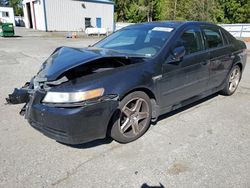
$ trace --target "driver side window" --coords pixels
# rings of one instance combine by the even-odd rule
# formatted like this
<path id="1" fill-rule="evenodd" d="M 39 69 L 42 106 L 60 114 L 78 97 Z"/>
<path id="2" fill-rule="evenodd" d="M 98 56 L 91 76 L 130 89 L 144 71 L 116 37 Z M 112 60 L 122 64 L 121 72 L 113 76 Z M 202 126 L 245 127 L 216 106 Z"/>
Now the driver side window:
<path id="1" fill-rule="evenodd" d="M 193 29 L 188 29 L 180 36 L 175 45 L 175 49 L 177 47 L 184 46 L 185 50 L 186 50 L 186 54 L 184 55 L 187 55 L 203 50 L 202 39 L 201 31 L 197 28 L 191 28 Z"/>

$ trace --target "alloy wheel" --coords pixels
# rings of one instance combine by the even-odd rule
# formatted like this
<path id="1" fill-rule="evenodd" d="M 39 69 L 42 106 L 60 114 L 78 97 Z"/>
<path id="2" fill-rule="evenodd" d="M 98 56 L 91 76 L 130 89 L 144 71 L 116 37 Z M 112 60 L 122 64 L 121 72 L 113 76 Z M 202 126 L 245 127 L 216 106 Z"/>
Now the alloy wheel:
<path id="1" fill-rule="evenodd" d="M 141 133 L 147 125 L 148 119 L 150 117 L 149 112 L 149 106 L 147 102 L 144 99 L 140 98 L 134 98 L 125 104 L 121 111 L 121 115 L 119 124 L 120 126 L 120 130 L 123 135 L 127 137 L 134 137 Z"/>
<path id="2" fill-rule="evenodd" d="M 234 90 L 236 90 L 239 83 L 240 82 L 241 72 L 240 68 L 236 66 L 233 70 L 230 75 L 229 82 L 229 91 L 232 93 L 236 91 Z"/>

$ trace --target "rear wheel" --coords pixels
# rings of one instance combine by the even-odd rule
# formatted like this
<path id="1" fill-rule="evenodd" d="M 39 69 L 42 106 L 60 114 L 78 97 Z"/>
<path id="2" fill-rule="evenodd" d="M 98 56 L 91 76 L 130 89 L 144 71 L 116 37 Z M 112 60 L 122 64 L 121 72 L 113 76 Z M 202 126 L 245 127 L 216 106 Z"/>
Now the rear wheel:
<path id="1" fill-rule="evenodd" d="M 145 93 L 138 91 L 139 92 L 134 92 L 128 95 L 120 102 L 119 109 L 119 113 L 116 114 L 115 120 L 111 129 L 111 137 L 115 140 L 121 143 L 128 143 L 133 141 L 137 139 L 143 135 L 146 132 L 150 125 L 151 119 L 152 109 L 150 99 Z"/>
<path id="2" fill-rule="evenodd" d="M 231 70 L 226 81 L 224 89 L 221 92 L 221 94 L 229 96 L 233 94 L 236 91 L 240 81 L 242 72 L 241 71 L 240 67 L 237 65 L 235 65 Z"/>

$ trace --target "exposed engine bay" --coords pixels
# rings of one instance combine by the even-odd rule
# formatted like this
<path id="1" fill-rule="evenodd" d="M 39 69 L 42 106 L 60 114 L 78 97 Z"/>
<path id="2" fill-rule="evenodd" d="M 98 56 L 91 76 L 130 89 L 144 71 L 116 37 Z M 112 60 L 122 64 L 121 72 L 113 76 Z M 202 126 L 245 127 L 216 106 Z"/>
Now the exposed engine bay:
<path id="1" fill-rule="evenodd" d="M 7 104 L 20 104 L 29 102 L 29 95 L 36 90 L 40 90 L 49 91 L 51 88 L 72 80 L 82 77 L 95 74 L 101 73 L 106 71 L 110 71 L 115 69 L 137 63 L 143 62 L 141 57 L 135 57 L 119 56 L 117 57 L 103 57 L 87 62 L 83 62 L 83 63 L 64 72 L 59 75 L 56 80 L 48 80 L 46 77 L 46 73 L 44 73 L 46 68 L 46 62 L 43 64 L 41 69 L 36 76 L 31 79 L 31 81 L 26 83 L 23 87 L 19 88 L 15 88 L 12 94 L 11 94 L 6 98 Z"/>

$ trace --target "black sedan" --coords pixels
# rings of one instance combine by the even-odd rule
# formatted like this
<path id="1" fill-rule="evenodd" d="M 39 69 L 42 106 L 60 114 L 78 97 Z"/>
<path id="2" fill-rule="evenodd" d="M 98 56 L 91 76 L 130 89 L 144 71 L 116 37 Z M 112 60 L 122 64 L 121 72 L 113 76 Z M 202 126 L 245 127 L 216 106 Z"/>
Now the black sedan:
<path id="1" fill-rule="evenodd" d="M 21 89 L 17 89 L 7 98 L 7 102 L 14 104 L 26 103 L 21 112 L 32 126 L 49 137 L 63 143 L 72 144 L 78 144 L 110 136 L 118 142 L 127 143 L 136 140 L 146 132 L 152 121 L 156 121 L 159 116 L 203 98 L 214 93 L 219 92 L 225 95 L 231 95 L 237 90 L 246 62 L 246 44 L 236 39 L 229 33 L 219 26 L 204 22 L 152 22 L 132 25 L 114 33 L 91 47 L 82 49 L 63 47 L 56 49 L 43 65 L 36 76 Z"/>

